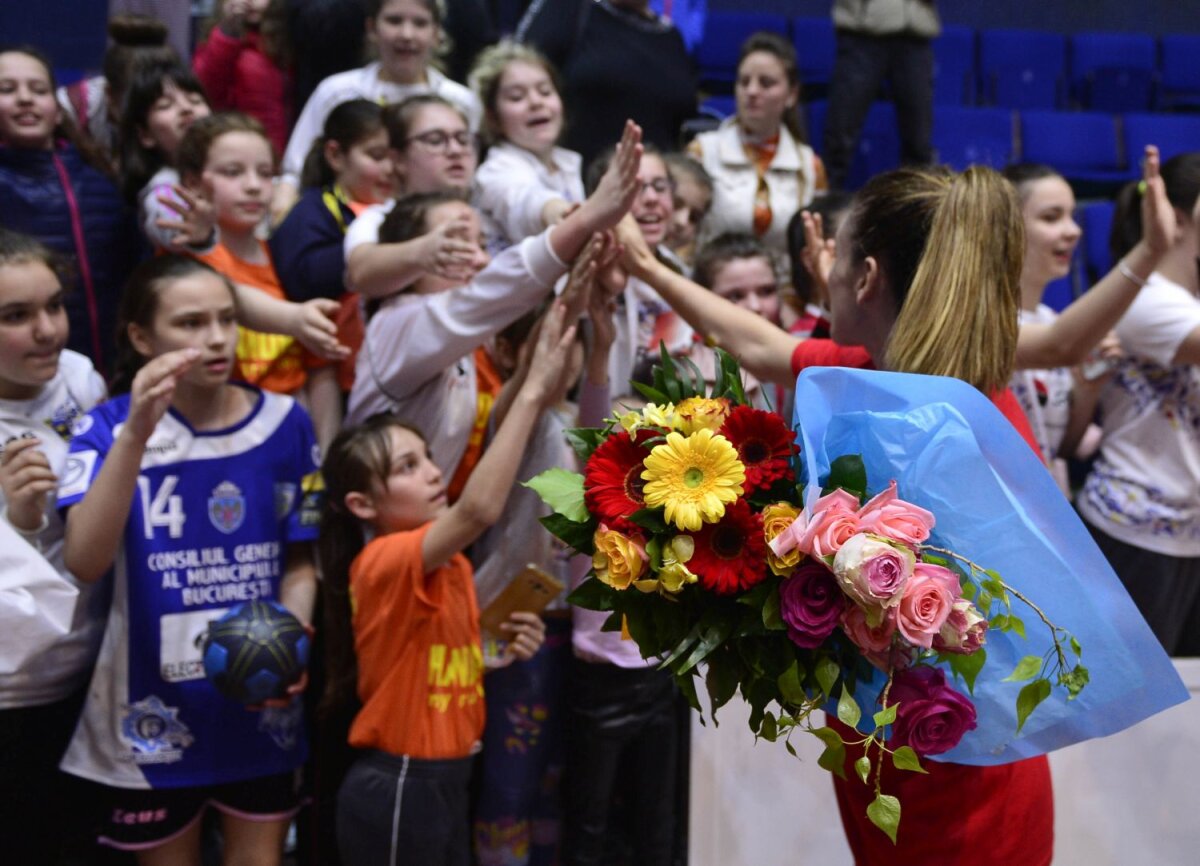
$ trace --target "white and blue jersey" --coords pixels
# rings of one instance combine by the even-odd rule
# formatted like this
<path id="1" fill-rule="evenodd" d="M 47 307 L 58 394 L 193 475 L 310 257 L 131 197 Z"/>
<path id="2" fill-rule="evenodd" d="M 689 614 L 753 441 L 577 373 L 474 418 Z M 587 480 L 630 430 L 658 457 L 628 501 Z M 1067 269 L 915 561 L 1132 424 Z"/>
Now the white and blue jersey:
<path id="1" fill-rule="evenodd" d="M 169 409 L 147 443 L 122 544 L 114 564 L 114 594 L 108 624 L 82 716 L 61 765 L 69 773 L 120 788 L 167 788 L 211 785 L 287 772 L 301 765 L 307 750 L 298 700 L 285 710 L 251 711 L 219 694 L 204 676 L 201 647 L 208 624 L 241 601 L 278 598 L 288 543 L 314 540 L 319 517 L 320 457 L 308 415 L 291 398 L 251 389 L 257 402 L 247 417 L 231 429 L 199 432 Z M 59 506 L 64 509 L 83 500 L 129 413 L 128 394 L 97 407 L 77 422 L 59 492 Z"/>

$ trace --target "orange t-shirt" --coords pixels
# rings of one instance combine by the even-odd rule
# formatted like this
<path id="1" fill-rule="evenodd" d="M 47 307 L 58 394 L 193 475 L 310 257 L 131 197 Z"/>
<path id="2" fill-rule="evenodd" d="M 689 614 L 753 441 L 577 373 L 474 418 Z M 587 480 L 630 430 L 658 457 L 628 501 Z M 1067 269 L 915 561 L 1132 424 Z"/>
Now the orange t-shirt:
<path id="1" fill-rule="evenodd" d="M 428 760 L 467 757 L 480 739 L 484 730 L 483 665 L 479 619 L 471 566 L 461 552 L 427 575 L 422 570 L 421 543 L 431 523 L 418 529 L 385 535 L 371 541 L 353 562 L 350 571 L 353 634 L 358 665 L 358 693 L 363 705 L 351 726 L 350 745 Z"/>
<path id="2" fill-rule="evenodd" d="M 265 333 L 239 327 L 237 352 L 236 375 L 238 379 L 277 393 L 291 394 L 303 387 L 307 378 L 305 356 L 302 346 L 291 336 Z M 266 264 L 254 264 L 237 257 L 221 243 L 212 250 L 197 257 L 234 282 L 260 290 L 277 299 L 287 300 L 270 259 L 267 245 L 260 241 L 262 249 L 268 260 Z"/>

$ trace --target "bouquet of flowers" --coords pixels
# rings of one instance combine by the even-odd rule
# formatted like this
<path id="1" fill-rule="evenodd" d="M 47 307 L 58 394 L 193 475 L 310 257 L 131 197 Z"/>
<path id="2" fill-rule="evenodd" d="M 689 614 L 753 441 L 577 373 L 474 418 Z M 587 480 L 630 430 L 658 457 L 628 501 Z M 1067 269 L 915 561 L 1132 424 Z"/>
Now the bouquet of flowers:
<path id="1" fill-rule="evenodd" d="M 894 840 L 900 817 L 900 801 L 881 790 L 881 762 L 921 773 L 921 757 L 947 752 L 976 724 L 976 710 L 969 696 L 986 661 L 989 632 L 1025 637 L 1025 608 L 1050 632 L 1051 651 L 1023 656 L 1009 673 L 1018 729 L 1056 685 L 1072 700 L 1089 682 L 1079 642 L 994 571 L 933 542 L 937 516 L 899 496 L 895 479 L 870 479 L 861 456 L 846 453 L 833 461 L 818 497 L 796 481 L 796 436 L 778 414 L 747 406 L 736 361 L 718 350 L 717 379 L 710 389 L 692 364 L 663 353 L 651 386 L 636 386 L 649 403 L 612 419 L 605 429 L 572 429 L 567 437 L 585 465 L 582 475 L 555 468 L 528 482 L 556 512 L 542 521 L 550 531 L 593 561 L 592 575 L 573 592 L 570 601 L 585 608 L 613 612 L 608 624 L 637 642 L 643 657 L 662 660 L 693 707 L 701 711 L 695 681 L 702 674 L 713 714 L 739 690 L 751 707 L 750 726 L 757 736 L 787 744 L 796 729 L 811 732 L 826 744 L 819 765 L 843 776 L 847 742 L 836 728 L 814 724 L 813 712 L 827 707 L 847 727 L 861 726 L 862 755 L 853 770 L 876 791 L 867 816 Z M 865 686 L 874 694 L 868 723 L 859 696 Z M 871 497 L 869 479 L 883 488 Z"/>

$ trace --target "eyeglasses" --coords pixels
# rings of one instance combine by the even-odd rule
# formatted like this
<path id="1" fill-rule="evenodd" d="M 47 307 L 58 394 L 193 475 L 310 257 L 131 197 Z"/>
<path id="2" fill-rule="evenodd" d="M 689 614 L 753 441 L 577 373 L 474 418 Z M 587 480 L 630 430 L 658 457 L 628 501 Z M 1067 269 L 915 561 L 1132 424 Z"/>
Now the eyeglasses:
<path id="1" fill-rule="evenodd" d="M 660 177 L 652 181 L 641 183 L 638 191 L 638 195 L 642 195 L 649 189 L 660 195 L 665 195 L 672 192 L 673 186 L 669 178 Z"/>
<path id="2" fill-rule="evenodd" d="M 405 143 L 418 142 L 423 147 L 432 152 L 445 152 L 449 150 L 451 140 L 463 149 L 471 149 L 475 147 L 476 137 L 468 131 L 461 131 L 452 133 L 442 129 L 433 129 L 407 138 Z"/>

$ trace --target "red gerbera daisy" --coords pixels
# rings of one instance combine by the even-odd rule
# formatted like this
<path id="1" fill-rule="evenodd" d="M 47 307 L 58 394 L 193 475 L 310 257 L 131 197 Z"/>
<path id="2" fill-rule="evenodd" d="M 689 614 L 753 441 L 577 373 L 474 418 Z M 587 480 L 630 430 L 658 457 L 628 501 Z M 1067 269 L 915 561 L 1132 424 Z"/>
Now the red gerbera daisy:
<path id="1" fill-rule="evenodd" d="M 612 528 L 627 531 L 633 527 L 625 518 L 644 507 L 643 488 L 646 482 L 642 480 L 643 462 L 649 452 L 624 432 L 618 432 L 611 435 L 595 449 L 585 465 L 584 474 L 585 503 L 590 512 Z M 655 435 L 651 430 L 645 438 Z"/>
<path id="2" fill-rule="evenodd" d="M 744 498 L 727 506 L 723 517 L 717 524 L 707 524 L 698 532 L 693 534 L 695 545 L 694 554 L 687 564 L 688 568 L 696 574 L 701 585 L 719 594 L 729 594 L 749 588 L 762 581 L 767 574 L 766 545 L 763 535 L 761 516 L 753 512 Z"/>
<path id="3" fill-rule="evenodd" d="M 737 406 L 731 412 L 720 431 L 734 445 L 745 468 L 745 488 L 747 492 L 769 488 L 776 480 L 794 478 L 789 460 L 798 449 L 794 444 L 795 435 L 777 414 L 745 406 Z"/>

